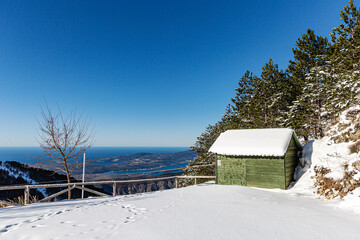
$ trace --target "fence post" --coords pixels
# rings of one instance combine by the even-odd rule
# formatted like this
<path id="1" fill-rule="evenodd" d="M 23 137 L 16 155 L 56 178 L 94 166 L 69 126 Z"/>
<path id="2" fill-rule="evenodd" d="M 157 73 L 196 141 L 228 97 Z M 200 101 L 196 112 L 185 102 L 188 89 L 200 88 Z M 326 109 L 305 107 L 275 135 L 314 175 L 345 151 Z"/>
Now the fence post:
<path id="1" fill-rule="evenodd" d="M 175 177 L 175 188 L 178 188 L 178 179 L 179 178 Z"/>
<path id="2" fill-rule="evenodd" d="M 113 196 L 116 196 L 116 182 L 113 182 Z"/>
<path id="3" fill-rule="evenodd" d="M 194 185 L 196 185 L 197 184 L 196 177 L 194 179 Z"/>
<path id="4" fill-rule="evenodd" d="M 25 205 L 29 204 L 29 188 L 27 185 L 24 190 L 24 203 Z"/>

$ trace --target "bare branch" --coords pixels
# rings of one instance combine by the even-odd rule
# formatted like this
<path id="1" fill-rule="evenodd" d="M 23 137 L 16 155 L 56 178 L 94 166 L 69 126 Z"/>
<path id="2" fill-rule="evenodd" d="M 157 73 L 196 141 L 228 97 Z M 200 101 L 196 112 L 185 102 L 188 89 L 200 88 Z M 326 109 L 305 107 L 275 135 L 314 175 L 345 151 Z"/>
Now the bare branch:
<path id="1" fill-rule="evenodd" d="M 63 114 L 58 104 L 57 107 L 57 112 L 53 112 L 45 101 L 44 106 L 40 106 L 41 110 L 41 118 L 36 118 L 38 125 L 37 133 L 38 137 L 36 139 L 43 151 L 43 158 L 37 158 L 38 163 L 51 165 L 52 169 L 60 170 L 66 173 L 68 182 L 70 183 L 70 177 L 75 168 L 79 167 L 79 163 L 78 158 L 88 149 L 94 144 L 94 127 L 92 127 L 91 121 L 88 117 L 84 117 L 82 112 L 78 117 L 76 109 L 67 115 Z M 59 164 L 63 164 L 61 168 L 59 168 Z"/>

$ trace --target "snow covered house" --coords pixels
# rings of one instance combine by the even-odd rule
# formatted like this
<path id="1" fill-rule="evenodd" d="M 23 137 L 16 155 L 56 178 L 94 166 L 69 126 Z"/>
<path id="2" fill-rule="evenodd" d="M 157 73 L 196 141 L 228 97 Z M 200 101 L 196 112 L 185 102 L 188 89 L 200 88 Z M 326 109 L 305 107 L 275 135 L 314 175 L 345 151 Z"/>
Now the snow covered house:
<path id="1" fill-rule="evenodd" d="M 298 152 L 301 151 L 302 147 L 297 138 L 295 132 L 291 129 L 281 128 L 258 129 L 228 130 L 220 135 L 209 150 L 209 152 L 215 153 L 216 165 L 215 171 L 216 173 L 216 183 L 220 184 L 249 186 L 265 188 L 274 188 L 287 189 L 293 178 L 295 169 L 298 164 Z"/>

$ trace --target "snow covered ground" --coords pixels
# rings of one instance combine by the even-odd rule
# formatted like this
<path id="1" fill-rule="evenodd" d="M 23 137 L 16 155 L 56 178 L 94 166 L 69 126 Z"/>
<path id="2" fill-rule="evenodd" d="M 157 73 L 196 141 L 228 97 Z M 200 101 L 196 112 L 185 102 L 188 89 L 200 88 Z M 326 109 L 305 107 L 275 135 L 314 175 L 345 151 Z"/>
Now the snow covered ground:
<path id="1" fill-rule="evenodd" d="M 360 170 L 352 165 L 360 159 L 360 153 L 349 154 L 349 146 L 355 142 L 342 142 L 335 144 L 334 140 L 328 136 L 322 139 L 310 142 L 303 148 L 302 168 L 298 167 L 295 176 L 297 182 L 288 190 L 270 189 L 262 189 L 238 186 L 217 185 L 212 182 L 190 187 L 133 195 L 65 201 L 0 209 L 0 240 L 63 239 L 124 239 L 128 240 L 137 239 L 152 239 L 156 240 L 181 239 L 187 240 L 192 239 L 277 239 L 360 239 L 360 188 L 355 189 L 343 198 L 337 197 L 331 200 L 327 200 L 315 193 L 314 184 L 315 166 L 322 166 L 332 170 L 325 176 L 334 179 L 342 179 L 344 175 L 344 164 L 349 165 L 349 171 L 356 171 L 355 180 L 360 180 Z M 355 130 L 355 125 L 350 123 L 346 130 L 339 131 L 340 126 L 346 124 L 346 111 L 341 117 L 338 124 L 329 129 L 340 136 L 351 127 Z"/>
<path id="2" fill-rule="evenodd" d="M 248 187 L 216 185 L 212 182 L 200 185 L 183 188 L 134 195 L 66 201 L 0 209 L 0 240 L 45 239 L 158 239 L 272 239 L 359 239 L 360 233 L 360 219 L 358 215 L 346 210 L 337 208 L 332 202 L 320 200 L 291 191 L 257 189 Z"/>
<path id="3" fill-rule="evenodd" d="M 324 176 L 336 180 L 344 179 L 345 167 L 347 166 L 346 172 L 354 172 L 353 181 L 357 184 L 360 180 L 360 170 L 355 163 L 360 163 L 360 153 L 351 153 L 349 149 L 359 138 L 359 134 L 360 106 L 354 106 L 340 113 L 339 119 L 336 124 L 330 125 L 326 137 L 319 140 L 312 141 L 305 145 L 303 151 L 303 156 L 301 160 L 302 168 L 298 167 L 294 177 L 298 180 L 294 186 L 287 192 L 297 194 L 306 195 L 319 198 L 314 187 L 315 181 L 313 177 L 315 174 L 314 168 L 319 167 L 327 168 L 331 171 Z M 342 199 L 338 196 L 328 202 L 334 206 L 351 211 L 360 215 L 360 186 L 353 191 L 349 191 L 346 196 Z M 346 182 L 342 181 L 344 188 L 348 188 Z M 338 191 L 332 188 L 335 196 Z"/>
<path id="4" fill-rule="evenodd" d="M 349 154 L 349 150 L 348 148 L 351 143 L 345 143 L 333 144 L 329 137 L 326 137 L 320 140 L 316 140 L 309 143 L 303 148 L 303 168 L 299 169 L 298 175 L 294 177 L 299 179 L 294 186 L 294 187 L 286 191 L 293 193 L 310 196 L 318 198 L 323 198 L 315 194 L 315 190 L 313 187 L 316 180 L 311 177 L 315 175 L 314 168 L 317 166 L 322 166 L 332 170 L 325 176 L 335 179 L 339 179 L 343 178 L 344 172 L 343 164 L 348 164 L 351 171 L 357 171 L 350 165 L 360 159 L 358 153 Z M 340 208 L 346 209 L 355 213 L 360 214 L 360 189 L 358 188 L 342 199 L 338 197 L 331 200 L 327 200 L 329 203 Z"/>

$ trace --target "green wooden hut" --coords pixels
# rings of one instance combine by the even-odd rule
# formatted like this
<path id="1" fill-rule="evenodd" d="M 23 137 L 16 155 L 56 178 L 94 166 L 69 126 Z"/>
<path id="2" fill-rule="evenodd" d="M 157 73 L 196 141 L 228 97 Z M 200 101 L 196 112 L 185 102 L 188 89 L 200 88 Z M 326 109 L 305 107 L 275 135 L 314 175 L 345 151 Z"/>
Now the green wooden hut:
<path id="1" fill-rule="evenodd" d="M 229 130 L 221 134 L 209 150 L 209 152 L 215 153 L 216 165 L 216 184 L 251 186 L 265 188 L 274 188 L 287 189 L 293 178 L 294 172 L 299 160 L 299 153 L 302 149 L 301 145 L 298 140 L 295 133 L 292 129 L 281 128 L 257 129 Z"/>

